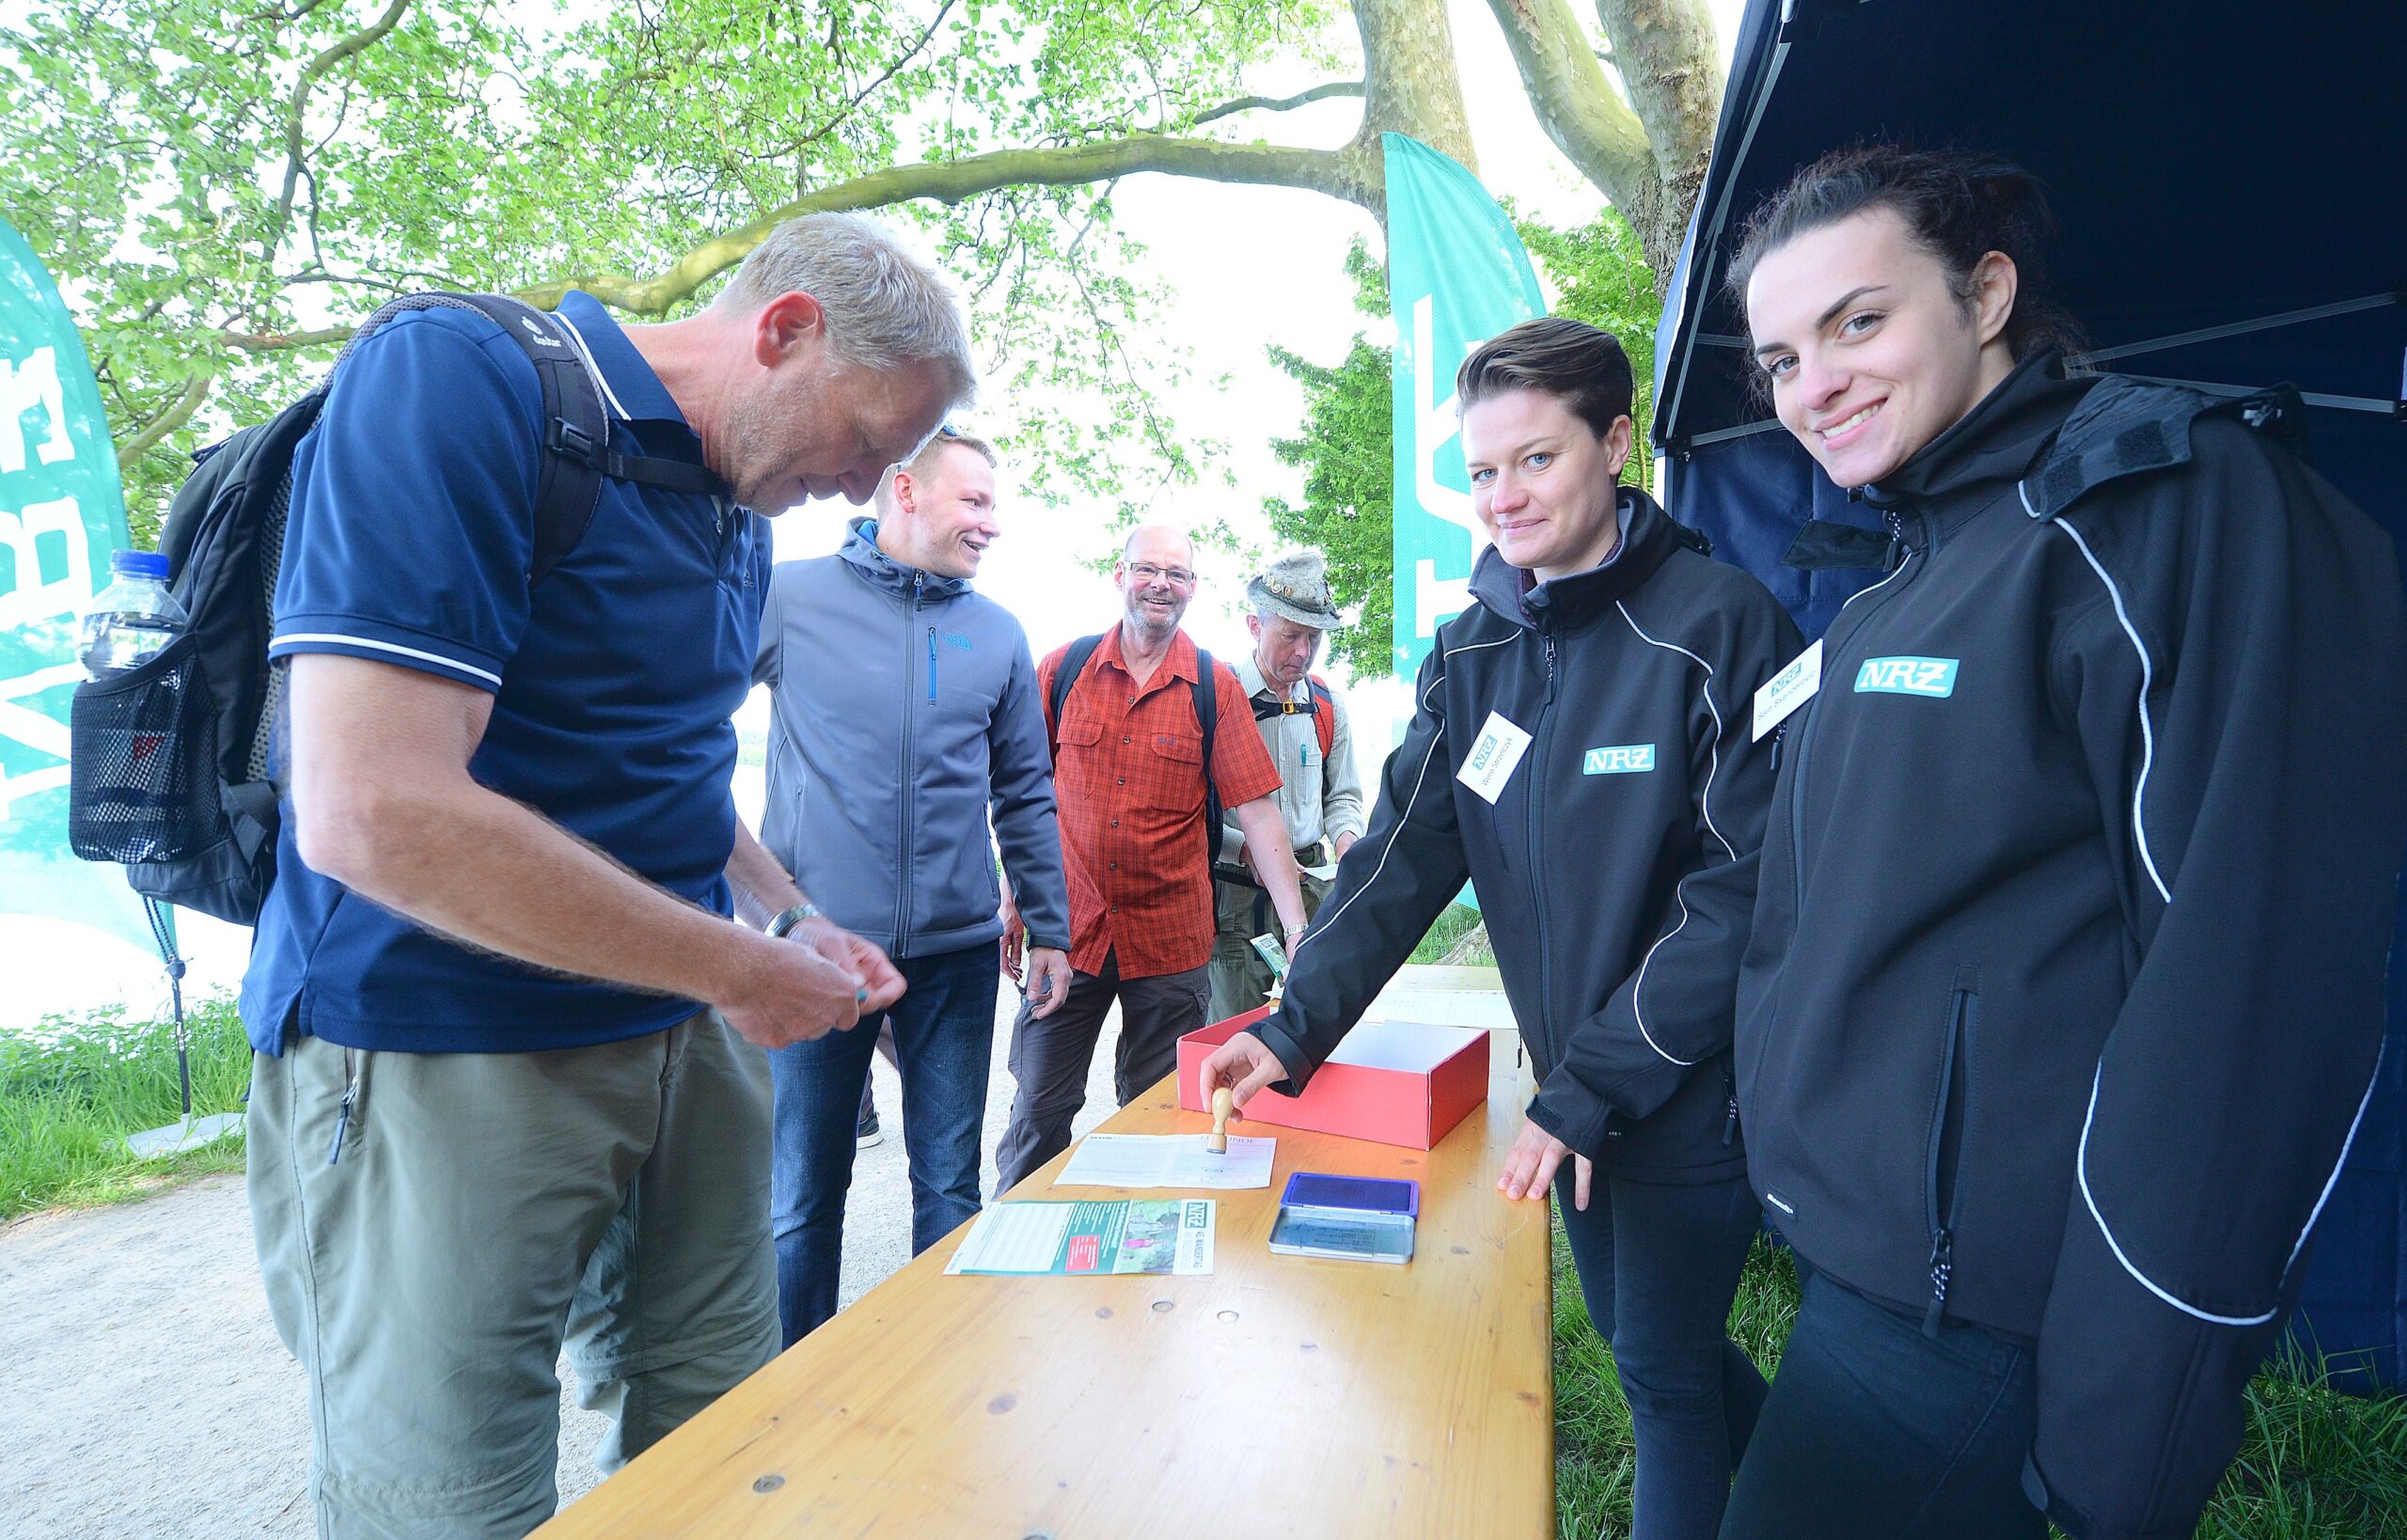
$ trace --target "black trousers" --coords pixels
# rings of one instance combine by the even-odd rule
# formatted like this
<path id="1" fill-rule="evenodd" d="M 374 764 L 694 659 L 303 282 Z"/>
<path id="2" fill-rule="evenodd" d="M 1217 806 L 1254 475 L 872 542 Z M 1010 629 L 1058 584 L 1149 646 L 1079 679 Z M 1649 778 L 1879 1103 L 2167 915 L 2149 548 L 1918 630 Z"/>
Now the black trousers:
<path id="1" fill-rule="evenodd" d="M 1035 1018 L 1033 1003 L 1024 1003 L 1015 1022 L 1008 1061 L 1017 1085 L 1009 1124 L 997 1154 L 1002 1189 L 1006 1190 L 1069 1146 L 1073 1118 L 1083 1107 L 1087 1076 L 1105 1018 L 1115 1000 L 1121 1007 L 1121 1027 L 1116 1049 L 1115 1086 L 1119 1104 L 1124 1107 L 1176 1067 L 1176 1040 L 1206 1024 L 1209 991 L 1209 965 L 1172 974 L 1125 980 L 1120 974 L 1115 952 L 1108 953 L 1100 974 L 1075 973 L 1067 999 L 1049 1017 Z"/>
<path id="2" fill-rule="evenodd" d="M 1977 1326 L 1949 1321 L 1927 1337 L 1918 1319 L 1816 1273 L 1805 1281 L 1802 1306 L 1738 1470 L 1721 1540 L 2043 1540 L 2047 1524 L 2022 1493 L 2019 1477 L 2036 1429 L 2035 1353 Z"/>

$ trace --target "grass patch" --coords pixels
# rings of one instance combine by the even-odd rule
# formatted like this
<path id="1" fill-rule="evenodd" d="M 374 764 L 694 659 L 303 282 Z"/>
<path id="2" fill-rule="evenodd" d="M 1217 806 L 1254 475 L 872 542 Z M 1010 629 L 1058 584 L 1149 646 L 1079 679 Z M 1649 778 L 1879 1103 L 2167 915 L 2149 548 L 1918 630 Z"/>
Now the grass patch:
<path id="1" fill-rule="evenodd" d="M 2407 1397 L 2354 1397 L 2331 1389 L 2320 1365 L 2293 1357 L 2258 1374 L 2248 1390 L 2248 1428 L 2243 1444 L 2195 1532 L 2197 1540 L 2407 1540 Z M 1595 1540 L 1629 1534 L 1634 1465 L 1628 1411 L 1611 1365 L 1611 1353 L 1592 1328 L 1559 1221 L 1553 1242 L 1555 1300 L 1553 1320 L 1558 1534 L 1565 1540 Z M 1789 1254 L 1759 1239 L 1749 1258 L 1731 1316 L 1731 1335 L 1771 1376 L 1796 1316 L 1800 1292 Z"/>
<path id="2" fill-rule="evenodd" d="M 244 1143 L 233 1134 L 199 1150 L 149 1161 L 136 1156 L 123 1143 L 129 1134 L 175 1123 L 181 1112 L 172 1024 L 125 1021 L 120 1010 L 47 1019 L 31 1033 L 0 1039 L 0 1220 L 53 1206 L 79 1206 L 121 1201 L 191 1176 L 242 1169 Z M 231 998 L 223 997 L 199 1004 L 187 1017 L 195 1115 L 240 1110 L 250 1074 L 251 1051 Z"/>
<path id="3" fill-rule="evenodd" d="M 1408 960 L 1411 964 L 1438 964 L 1455 943 L 1481 922 L 1481 912 L 1466 904 L 1455 903 L 1449 905 L 1432 925 Z M 1491 952 L 1485 961 L 1492 966 L 1493 958 Z"/>

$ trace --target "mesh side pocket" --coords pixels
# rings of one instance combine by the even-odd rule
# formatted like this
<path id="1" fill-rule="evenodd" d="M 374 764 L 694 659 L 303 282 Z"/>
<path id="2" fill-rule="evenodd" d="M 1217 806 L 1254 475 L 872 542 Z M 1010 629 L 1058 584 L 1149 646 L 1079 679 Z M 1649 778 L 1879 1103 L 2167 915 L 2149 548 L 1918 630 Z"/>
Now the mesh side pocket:
<path id="1" fill-rule="evenodd" d="M 227 837 L 216 786 L 214 705 L 196 654 L 194 639 L 187 635 L 133 671 L 77 686 L 71 709 L 70 846 L 83 859 L 123 863 L 182 861 Z"/>

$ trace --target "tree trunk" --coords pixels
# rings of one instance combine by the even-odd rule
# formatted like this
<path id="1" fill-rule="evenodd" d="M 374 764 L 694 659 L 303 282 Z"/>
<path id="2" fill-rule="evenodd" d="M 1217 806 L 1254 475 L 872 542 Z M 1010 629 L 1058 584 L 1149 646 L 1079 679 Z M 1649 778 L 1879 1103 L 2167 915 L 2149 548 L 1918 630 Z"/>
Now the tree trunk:
<path id="1" fill-rule="evenodd" d="M 1410 136 L 1477 172 L 1446 6 L 1442 0 L 1355 0 L 1354 11 L 1365 61 L 1367 90 L 1362 126 L 1341 155 L 1369 196 L 1355 198 L 1384 218 L 1384 157 L 1379 136 L 1388 131 Z"/>
<path id="2" fill-rule="evenodd" d="M 1705 0 L 1597 0 L 1599 18 L 1615 49 L 1612 58 L 1628 96 L 1615 90 L 1567 0 L 1488 0 L 1516 60 L 1534 109 L 1550 137 L 1630 223 L 1653 269 L 1658 295 L 1666 293 L 1704 172 L 1722 94 L 1723 72 Z"/>

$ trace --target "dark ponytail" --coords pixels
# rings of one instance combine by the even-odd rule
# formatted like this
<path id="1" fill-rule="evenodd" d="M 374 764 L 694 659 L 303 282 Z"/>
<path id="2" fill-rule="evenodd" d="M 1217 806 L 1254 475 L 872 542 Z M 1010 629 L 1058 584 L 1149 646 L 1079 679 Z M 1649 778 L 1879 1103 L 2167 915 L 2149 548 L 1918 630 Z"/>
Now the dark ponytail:
<path id="1" fill-rule="evenodd" d="M 1956 150 L 1921 151 L 1876 142 L 1833 150 L 1801 170 L 1757 209 L 1743 228 L 1727 283 L 1734 302 L 1743 314 L 1747 284 L 1762 257 L 1801 235 L 1876 208 L 1897 213 L 1913 241 L 1940 259 L 1963 304 L 1972 304 L 1974 270 L 1988 252 L 1998 251 L 2012 260 L 2018 271 L 2017 295 L 2004 334 L 2011 354 L 2018 361 L 2043 345 L 2075 354 L 2086 344 L 2080 326 L 2051 299 L 2044 254 L 2056 230 L 2040 181 L 2021 167 L 2001 158 Z"/>

